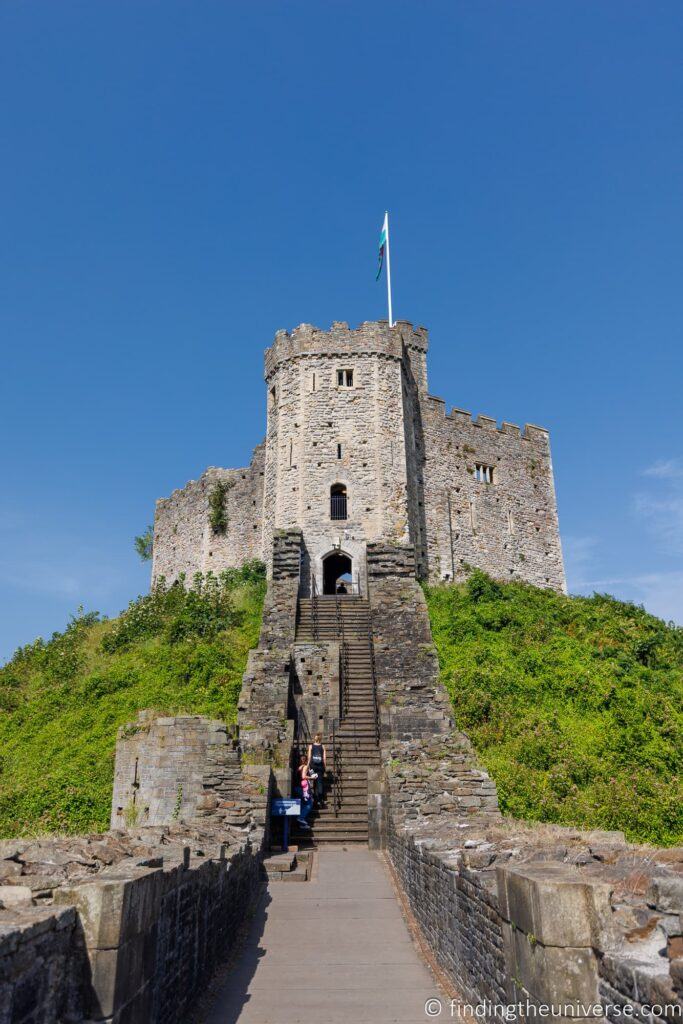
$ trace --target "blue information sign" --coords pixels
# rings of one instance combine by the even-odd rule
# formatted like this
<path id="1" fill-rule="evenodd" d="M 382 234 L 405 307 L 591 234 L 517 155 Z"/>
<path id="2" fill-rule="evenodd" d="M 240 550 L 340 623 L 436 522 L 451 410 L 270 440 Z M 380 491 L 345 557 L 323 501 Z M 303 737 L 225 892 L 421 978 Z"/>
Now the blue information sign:
<path id="1" fill-rule="evenodd" d="M 289 834 L 289 818 L 293 816 L 299 817 L 301 810 L 301 801 L 298 799 L 275 799 L 271 800 L 271 816 L 281 816 L 284 818 L 283 827 L 283 842 L 282 847 L 284 852 L 288 852 Z"/>
<path id="2" fill-rule="evenodd" d="M 273 799 L 271 802 L 271 814 L 274 816 L 299 816 L 301 812 L 301 802 L 297 799 Z"/>

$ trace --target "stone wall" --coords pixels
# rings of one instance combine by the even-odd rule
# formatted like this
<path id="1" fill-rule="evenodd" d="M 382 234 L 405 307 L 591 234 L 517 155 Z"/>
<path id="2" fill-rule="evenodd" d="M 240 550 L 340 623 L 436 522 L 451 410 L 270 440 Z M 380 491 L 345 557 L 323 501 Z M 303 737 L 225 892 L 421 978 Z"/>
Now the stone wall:
<path id="1" fill-rule="evenodd" d="M 541 1005 L 553 1006 L 562 1020 L 606 1017 L 614 1023 L 632 1017 L 649 1023 L 683 1019 L 683 850 L 654 850 L 628 844 L 621 833 L 587 832 L 562 827 L 526 825 L 497 815 L 484 774 L 467 754 L 455 774 L 456 758 L 447 765 L 436 741 L 430 751 L 415 744 L 393 744 L 384 762 L 385 778 L 380 798 L 383 840 L 397 883 L 449 989 L 456 999 L 476 1005 L 488 1000 L 500 1006 L 531 1005 L 538 1009 L 521 1013 L 521 1019 L 538 1020 Z M 653 1004 L 670 1007 L 666 1014 L 648 1011 Z"/>
<path id="2" fill-rule="evenodd" d="M 138 823 L 100 835 L 66 838 L 20 839 L 0 842 L 0 1024 L 186 1024 L 188 1013 L 217 966 L 226 957 L 249 915 L 256 909 L 266 884 L 261 858 L 267 839 L 271 776 L 268 766 L 240 765 L 227 726 L 190 716 L 156 720 L 142 713 L 137 722 L 123 728 L 119 740 L 114 820 L 119 800 L 130 797 L 130 767 L 137 760 L 140 806 L 148 806 L 155 825 Z M 186 799 L 170 805 L 180 787 L 187 788 Z"/>
<path id="3" fill-rule="evenodd" d="M 263 558 L 264 446 L 255 448 L 250 466 L 240 469 L 208 468 L 198 480 L 190 482 L 167 498 L 157 501 L 155 513 L 152 576 L 152 585 L 163 577 L 170 584 L 183 574 L 189 583 L 196 572 L 219 574 L 224 569 L 238 567 L 248 560 Z M 224 500 L 226 527 L 222 532 L 214 532 L 209 522 L 209 495 L 218 482 L 228 485 Z"/>
<path id="4" fill-rule="evenodd" d="M 416 559 L 411 546 L 368 545 L 368 578 L 382 724 L 382 769 L 369 776 L 370 845 L 385 848 L 399 889 L 447 984 L 460 999 L 476 1004 L 573 1004 L 574 1009 L 560 1017 L 608 1016 L 611 1021 L 623 1020 L 623 1006 L 653 1024 L 654 1018 L 642 1010 L 647 1003 L 670 1004 L 682 1015 L 683 965 L 683 850 L 653 850 L 628 844 L 621 833 L 589 832 L 552 826 L 528 825 L 501 816 L 494 782 L 478 762 L 468 738 L 452 726 L 449 700 L 441 684 L 424 597 L 414 577 Z"/>
<path id="5" fill-rule="evenodd" d="M 296 643 L 293 648 L 292 697 L 299 727 L 299 739 L 306 744 L 318 732 L 327 737 L 331 736 L 333 720 L 340 718 L 340 644 L 320 641 L 312 643 Z"/>
<path id="6" fill-rule="evenodd" d="M 427 608 L 423 592 L 415 577 L 415 555 L 411 546 L 368 545 L 367 565 L 369 597 L 372 621 L 375 668 L 381 715 L 381 735 L 384 740 L 446 733 L 452 726 L 449 698 L 439 680 L 438 660 L 431 633 Z"/>
<path id="7" fill-rule="evenodd" d="M 505 422 L 499 430 L 495 420 L 480 415 L 474 423 L 469 413 L 454 408 L 447 417 L 443 401 L 430 397 L 421 403 L 424 444 L 424 506 L 429 577 L 434 580 L 463 578 L 470 564 L 504 580 L 520 579 L 542 587 L 566 590 L 548 431 L 528 424 L 522 433 L 517 426 Z M 491 467 L 493 483 L 476 480 L 476 465 Z"/>
<path id="8" fill-rule="evenodd" d="M 408 327 L 389 330 L 388 325 L 368 323 L 353 331 L 344 323 L 336 323 L 328 333 L 304 324 L 291 333 L 279 332 L 266 355 L 266 381 L 268 392 L 268 424 L 266 486 L 267 502 L 273 506 L 273 526 L 282 528 L 301 527 L 304 535 L 303 587 L 307 592 L 313 571 L 322 590 L 322 561 L 337 542 L 353 562 L 353 571 L 363 581 L 365 541 L 385 537 L 397 542 L 409 540 L 402 373 L 405 343 L 426 347 L 425 333 Z M 333 484 L 343 484 L 347 490 L 348 519 L 339 522 L 330 518 L 330 490 Z M 353 374 L 352 387 L 338 386 L 337 371 L 348 370 Z"/>
<path id="9" fill-rule="evenodd" d="M 224 722 L 209 721 L 199 716 L 186 716 L 155 718 L 148 712 L 142 712 L 137 721 L 119 729 L 115 764 L 111 828 L 123 828 L 130 824 L 153 825 L 168 824 L 173 819 L 183 819 L 193 816 L 204 793 L 204 781 L 208 752 L 220 753 L 220 762 L 226 776 L 230 771 L 239 786 L 242 779 L 237 745 L 228 743 L 228 731 Z M 218 767 L 218 758 L 213 765 Z"/>

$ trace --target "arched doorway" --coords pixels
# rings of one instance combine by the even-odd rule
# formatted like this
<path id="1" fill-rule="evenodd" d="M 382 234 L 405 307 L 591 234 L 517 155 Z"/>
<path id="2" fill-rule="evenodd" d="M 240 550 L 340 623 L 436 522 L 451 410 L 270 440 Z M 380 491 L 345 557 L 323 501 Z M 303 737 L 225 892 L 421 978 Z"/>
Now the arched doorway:
<path id="1" fill-rule="evenodd" d="M 343 587 L 342 593 L 351 593 L 352 573 L 352 561 L 350 557 L 342 552 L 335 551 L 326 556 L 323 561 L 323 595 L 335 594 Z"/>

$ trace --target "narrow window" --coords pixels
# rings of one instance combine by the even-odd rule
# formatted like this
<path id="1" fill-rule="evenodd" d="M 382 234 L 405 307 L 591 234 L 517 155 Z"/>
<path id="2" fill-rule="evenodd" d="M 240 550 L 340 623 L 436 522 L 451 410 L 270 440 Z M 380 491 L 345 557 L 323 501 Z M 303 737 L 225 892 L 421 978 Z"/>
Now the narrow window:
<path id="1" fill-rule="evenodd" d="M 342 457 L 342 447 L 341 443 L 337 443 L 337 459 L 341 459 Z"/>
<path id="2" fill-rule="evenodd" d="M 508 510 L 507 514 L 508 526 L 508 530 L 510 534 L 514 534 L 515 530 L 514 516 L 512 511 Z"/>
<path id="3" fill-rule="evenodd" d="M 493 484 L 494 480 L 494 467 L 478 463 L 475 466 L 475 480 L 480 483 L 489 484 Z"/>
<path id="4" fill-rule="evenodd" d="M 289 464 L 290 468 L 292 466 L 293 458 L 293 442 L 290 438 L 289 447 Z"/>
<path id="5" fill-rule="evenodd" d="M 353 387 L 353 370 L 346 368 L 337 370 L 337 383 L 338 387 L 342 387 L 349 388 Z"/>
<path id="6" fill-rule="evenodd" d="M 475 535 L 477 527 L 476 516 L 476 511 L 474 499 L 470 499 L 469 505 L 470 517 L 470 521 L 472 533 Z"/>
<path id="7" fill-rule="evenodd" d="M 315 372 L 313 372 L 312 377 L 312 391 L 315 392 L 316 388 L 316 376 Z"/>
<path id="8" fill-rule="evenodd" d="M 347 493 L 346 486 L 342 484 L 333 484 L 330 490 L 330 518 L 333 520 L 347 520 Z"/>

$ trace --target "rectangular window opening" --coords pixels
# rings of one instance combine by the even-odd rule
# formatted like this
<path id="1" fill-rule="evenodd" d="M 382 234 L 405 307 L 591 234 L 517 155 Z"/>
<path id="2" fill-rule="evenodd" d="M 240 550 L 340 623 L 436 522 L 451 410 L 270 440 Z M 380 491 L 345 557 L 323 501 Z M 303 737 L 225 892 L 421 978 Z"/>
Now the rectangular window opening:
<path id="1" fill-rule="evenodd" d="M 480 483 L 489 484 L 494 484 L 494 467 L 479 463 L 475 464 L 475 480 Z"/>
<path id="2" fill-rule="evenodd" d="M 342 447 L 341 443 L 337 443 L 337 459 L 341 459 L 342 457 Z"/>
<path id="3" fill-rule="evenodd" d="M 353 370 L 348 368 L 346 368 L 337 370 L 337 383 L 338 387 L 344 387 L 349 388 L 353 387 Z"/>

